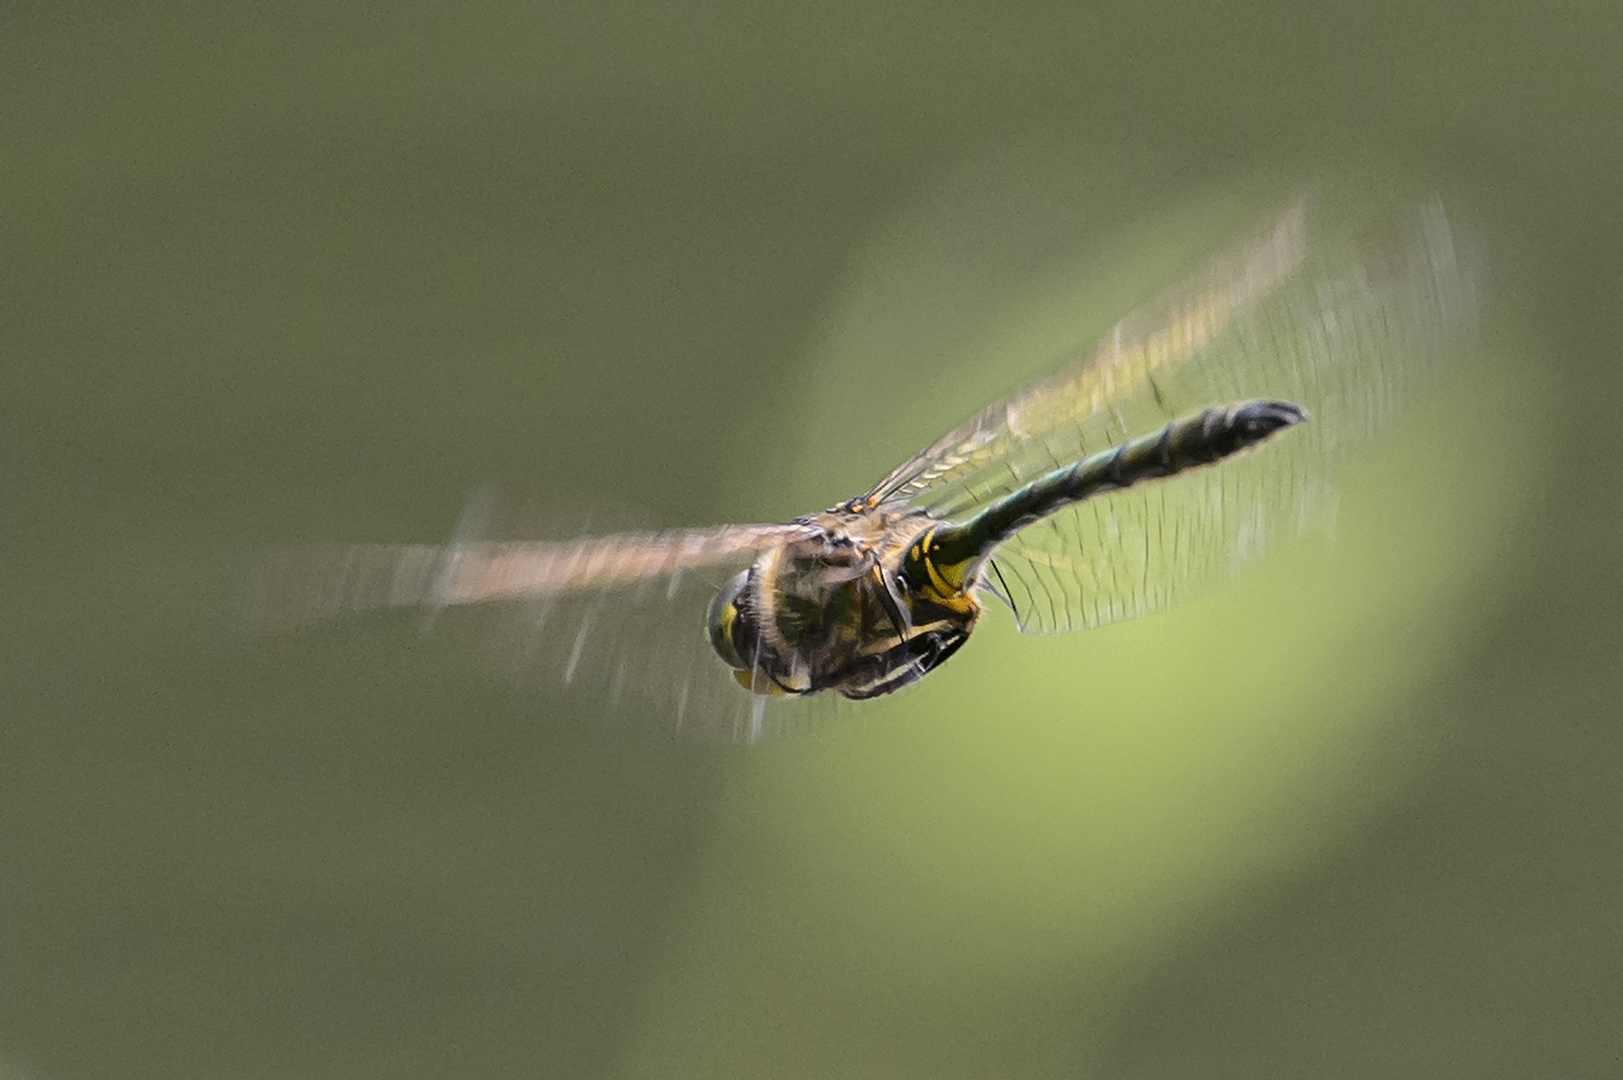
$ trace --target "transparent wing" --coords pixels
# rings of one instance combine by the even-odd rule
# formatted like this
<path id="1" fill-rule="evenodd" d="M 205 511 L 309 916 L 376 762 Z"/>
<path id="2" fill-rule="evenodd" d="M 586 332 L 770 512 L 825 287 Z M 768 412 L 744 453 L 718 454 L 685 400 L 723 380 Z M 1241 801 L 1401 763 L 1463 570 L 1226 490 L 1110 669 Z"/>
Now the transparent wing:
<path id="1" fill-rule="evenodd" d="M 1066 632 L 1139 616 L 1175 604 L 1208 583 L 1234 574 L 1280 538 L 1301 532 L 1333 496 L 1323 473 L 1302 469 L 1303 455 L 1285 448 L 1311 425 L 1303 425 L 1263 448 L 1166 480 L 1090 499 L 1072 506 L 1020 532 L 994 554 L 995 574 L 988 583 L 1008 598 L 1021 630 L 1030 633 Z"/>
<path id="2" fill-rule="evenodd" d="M 1315 192 L 1307 191 L 1183 282 L 1126 318 L 1084 359 L 990 407 L 885 478 L 872 495 L 926 507 L 939 516 L 956 516 L 1047 471 L 1213 403 L 1274 397 L 1306 406 L 1311 421 L 1243 458 L 1079 504 L 1018 534 L 995 554 L 998 571 L 1025 631 L 1048 632 L 1093 626 L 1156 609 L 1241 566 L 1280 535 L 1298 531 L 1326 499 L 1335 465 L 1384 427 L 1403 399 L 1429 382 L 1453 350 L 1474 334 L 1486 291 L 1486 261 L 1480 246 L 1437 199 L 1394 208 L 1327 207 Z"/>
<path id="3" fill-rule="evenodd" d="M 609 719 L 747 743 L 770 733 L 765 700 L 742 689 L 710 648 L 704 618 L 715 591 L 767 548 L 807 535 L 808 527 L 789 524 L 623 534 L 558 542 L 457 539 L 447 545 L 355 545 L 272 551 L 259 556 L 247 577 L 239 610 L 245 626 L 254 632 L 284 632 L 367 613 L 414 611 L 454 632 L 475 631 L 490 640 L 493 658 L 528 683 L 561 687 Z"/>

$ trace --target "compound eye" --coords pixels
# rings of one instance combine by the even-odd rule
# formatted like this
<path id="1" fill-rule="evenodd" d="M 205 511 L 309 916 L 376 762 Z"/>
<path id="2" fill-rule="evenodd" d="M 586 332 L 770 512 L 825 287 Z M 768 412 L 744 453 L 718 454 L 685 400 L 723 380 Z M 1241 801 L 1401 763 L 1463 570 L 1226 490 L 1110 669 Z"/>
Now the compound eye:
<path id="1" fill-rule="evenodd" d="M 733 632 L 739 616 L 738 599 L 748 584 L 750 570 L 740 572 L 719 590 L 709 605 L 706 620 L 710 641 L 714 650 L 726 664 L 737 671 L 746 671 L 749 666 L 742 659 L 734 642 Z"/>

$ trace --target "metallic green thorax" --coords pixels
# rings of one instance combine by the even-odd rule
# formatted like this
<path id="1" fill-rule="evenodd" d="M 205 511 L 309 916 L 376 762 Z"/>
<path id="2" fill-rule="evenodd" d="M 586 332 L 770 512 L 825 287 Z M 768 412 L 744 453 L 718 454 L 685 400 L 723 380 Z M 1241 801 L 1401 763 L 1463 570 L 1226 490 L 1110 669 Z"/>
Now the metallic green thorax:
<path id="1" fill-rule="evenodd" d="M 807 694 L 832 689 L 849 698 L 873 698 L 915 681 L 946 660 L 967 638 L 978 620 L 981 572 L 999 545 L 1028 525 L 1088 497 L 1217 462 L 1307 418 L 1301 407 L 1282 402 L 1252 401 L 1211 408 L 1041 476 L 958 522 L 936 520 L 923 510 L 856 499 L 800 521 L 817 528 L 811 536 L 769 551 L 719 592 L 709 611 L 710 641 L 744 686 L 761 694 Z"/>

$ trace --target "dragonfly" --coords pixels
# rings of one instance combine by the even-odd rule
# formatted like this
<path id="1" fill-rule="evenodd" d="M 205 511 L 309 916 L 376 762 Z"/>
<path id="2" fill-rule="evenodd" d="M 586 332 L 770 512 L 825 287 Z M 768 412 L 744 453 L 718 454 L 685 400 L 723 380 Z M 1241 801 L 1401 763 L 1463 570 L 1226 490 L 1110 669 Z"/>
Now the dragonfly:
<path id="1" fill-rule="evenodd" d="M 978 627 L 988 599 L 1007 605 L 1022 632 L 1045 633 L 1091 628 L 1158 610 L 1243 567 L 1282 536 L 1303 530 L 1333 494 L 1329 481 L 1340 462 L 1372 436 L 1475 335 L 1488 286 L 1482 245 L 1438 197 L 1365 210 L 1326 209 L 1316 187 L 1298 192 L 1050 374 L 981 410 L 853 497 L 787 522 L 621 532 L 559 540 L 497 538 L 478 499 L 448 543 L 350 545 L 265 552 L 249 577 L 248 619 L 259 630 L 295 629 L 369 612 L 505 610 L 517 666 L 596 691 L 609 713 L 631 712 L 669 728 L 753 743 L 779 726 L 771 719 L 784 704 L 822 699 L 867 700 L 913 685 L 954 656 Z"/>

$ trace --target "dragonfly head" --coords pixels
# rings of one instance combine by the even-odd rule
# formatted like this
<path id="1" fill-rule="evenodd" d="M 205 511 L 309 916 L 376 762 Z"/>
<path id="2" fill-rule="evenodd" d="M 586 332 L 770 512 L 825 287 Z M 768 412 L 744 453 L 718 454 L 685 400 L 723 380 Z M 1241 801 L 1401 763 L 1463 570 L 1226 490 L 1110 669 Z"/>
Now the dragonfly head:
<path id="1" fill-rule="evenodd" d="M 706 618 L 706 623 L 712 648 L 729 667 L 741 672 L 747 671 L 749 666 L 743 659 L 734 637 L 739 620 L 739 598 L 749 584 L 750 570 L 743 570 L 736 575 L 720 589 L 710 603 Z"/>
<path id="2" fill-rule="evenodd" d="M 735 680 L 746 690 L 771 696 L 780 696 L 794 692 L 782 683 L 766 666 L 775 655 L 764 647 L 758 625 L 748 595 L 753 585 L 754 569 L 748 569 L 737 574 L 720 589 L 710 603 L 707 614 L 707 629 L 712 647 L 719 657 L 732 669 Z M 746 661 L 745 656 L 753 657 L 754 662 Z"/>

